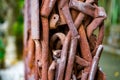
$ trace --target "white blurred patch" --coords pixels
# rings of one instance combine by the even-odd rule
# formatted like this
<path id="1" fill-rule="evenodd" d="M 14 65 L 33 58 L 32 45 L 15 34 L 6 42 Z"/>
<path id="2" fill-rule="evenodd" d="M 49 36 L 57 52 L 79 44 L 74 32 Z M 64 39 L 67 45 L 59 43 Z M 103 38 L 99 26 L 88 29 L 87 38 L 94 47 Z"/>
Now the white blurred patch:
<path id="1" fill-rule="evenodd" d="M 19 62 L 15 65 L 11 67 L 4 70 L 0 70 L 0 77 L 1 79 L 0 80 L 24 80 L 24 64 L 22 60 L 21 62 Z"/>
<path id="2" fill-rule="evenodd" d="M 7 44 L 6 48 L 5 52 L 6 50 L 5 57 L 5 67 L 9 67 L 14 65 L 17 61 L 16 47 L 15 42 L 15 37 L 11 36 L 10 36 L 8 37 L 7 38 Z"/>

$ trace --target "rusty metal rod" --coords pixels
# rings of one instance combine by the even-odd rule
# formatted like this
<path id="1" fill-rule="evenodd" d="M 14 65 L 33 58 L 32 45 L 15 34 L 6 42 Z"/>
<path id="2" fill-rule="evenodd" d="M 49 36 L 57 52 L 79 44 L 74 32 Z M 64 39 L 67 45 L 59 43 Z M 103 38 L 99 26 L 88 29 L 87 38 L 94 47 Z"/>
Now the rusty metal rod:
<path id="1" fill-rule="evenodd" d="M 43 17 L 41 17 L 42 23 L 43 34 L 41 35 L 43 36 L 42 41 L 42 80 L 48 80 L 48 73 L 49 59 L 49 30 L 48 19 Z"/>
<path id="2" fill-rule="evenodd" d="M 29 67 L 31 70 L 34 66 L 34 62 L 33 64 L 34 61 L 35 55 L 35 46 L 34 39 L 33 41 L 31 37 L 30 36 L 28 43 L 28 55 L 27 53 Z"/>
<path id="3" fill-rule="evenodd" d="M 87 39 L 84 27 L 82 24 L 79 29 L 79 33 L 81 37 L 80 40 L 80 46 L 82 54 L 82 57 L 86 60 L 90 62 L 92 61 L 92 55 L 90 51 L 89 45 Z"/>
<path id="4" fill-rule="evenodd" d="M 65 76 L 65 80 L 70 80 L 72 75 L 72 71 L 75 59 L 76 50 L 77 48 L 78 39 L 79 38 L 75 37 L 71 40 L 70 53 L 69 51 L 68 63 L 67 64 Z"/>
<path id="5" fill-rule="evenodd" d="M 77 29 L 81 26 L 80 25 L 82 22 L 85 16 L 85 13 L 84 15 L 81 11 L 76 18 L 74 23 Z M 93 0 L 86 0 L 85 3 L 87 3 L 91 4 L 95 1 Z"/>
<path id="6" fill-rule="evenodd" d="M 42 50 L 41 45 L 39 40 L 34 40 L 35 44 L 35 79 L 37 80 L 42 77 L 41 72 L 42 64 L 41 66 L 42 60 L 41 61 L 42 58 Z"/>
<path id="7" fill-rule="evenodd" d="M 39 26 L 40 28 L 39 23 L 39 0 L 31 0 L 31 27 L 32 39 L 40 39 L 40 29 Z"/>
<path id="8" fill-rule="evenodd" d="M 94 50 L 92 51 L 92 55 L 95 56 L 97 49 L 100 44 L 102 44 L 104 37 L 104 22 L 102 22 L 102 23 L 99 27 L 99 31 L 98 38 L 96 42 L 96 44 Z"/>
<path id="9" fill-rule="evenodd" d="M 76 63 L 84 67 L 86 67 L 90 65 L 90 63 L 82 58 L 76 55 L 75 58 L 75 63 Z M 56 59 L 60 58 L 61 54 L 61 50 L 53 50 L 53 55 L 55 58 Z"/>
<path id="10" fill-rule="evenodd" d="M 41 9 L 41 16 L 48 18 L 56 2 L 56 0 L 44 0 L 44 2 Z"/>
<path id="11" fill-rule="evenodd" d="M 28 33 L 31 27 L 31 21 L 30 8 L 30 1 L 29 0 L 25 0 L 25 4 L 24 13 L 24 43 L 23 41 L 24 45 L 24 55 L 23 53 L 25 64 L 25 80 L 29 79 L 28 78 L 27 76 L 28 72 L 27 74 L 28 70 L 27 68 L 29 68 L 29 65 L 27 65 L 28 63 L 27 56 L 28 56 L 27 52 L 28 54 L 28 43 L 29 39 L 28 41 L 29 37 Z"/>
<path id="12" fill-rule="evenodd" d="M 78 56 L 75 56 L 75 62 L 80 65 L 86 67 L 90 65 L 87 61 L 83 59 Z"/>
<path id="13" fill-rule="evenodd" d="M 52 61 L 52 63 L 49 68 L 48 73 L 48 80 L 54 80 L 55 78 L 55 73 L 56 65 L 56 61 Z"/>
<path id="14" fill-rule="evenodd" d="M 58 3 L 58 9 L 60 17 L 60 25 L 62 25 L 66 24 L 66 22 L 62 11 L 63 3 L 65 0 L 59 0 Z"/>
<path id="15" fill-rule="evenodd" d="M 66 36 L 65 35 L 65 34 L 58 32 L 60 33 L 55 33 L 51 38 L 50 40 L 51 44 L 50 42 L 50 46 L 53 50 L 53 45 L 55 41 L 57 38 L 60 39 L 62 45 L 63 44 Z"/>
<path id="16" fill-rule="evenodd" d="M 29 37 L 28 32 L 30 30 L 31 26 L 31 16 L 30 12 L 31 14 L 30 9 L 30 1 L 29 0 L 25 0 L 25 4 L 24 13 L 24 47 L 26 48 L 28 44 L 27 43 Z"/>
<path id="17" fill-rule="evenodd" d="M 62 48 L 61 57 L 58 69 L 58 73 L 57 78 L 56 80 L 63 80 L 65 69 L 66 63 L 68 52 L 70 42 L 71 36 L 70 34 L 72 33 L 68 33 L 68 34 L 65 39 L 64 44 Z"/>
<path id="18" fill-rule="evenodd" d="M 91 68 L 90 73 L 88 79 L 89 80 L 94 80 L 97 70 L 99 61 L 101 55 L 102 49 L 103 51 L 103 46 L 101 45 L 100 44 L 96 53 L 96 54 L 93 59 Z"/>
<path id="19" fill-rule="evenodd" d="M 76 0 L 70 0 L 70 1 L 69 5 L 71 9 L 72 8 L 82 12 L 83 13 L 84 13 L 94 18 L 106 16 L 107 15 L 103 12 L 105 12 L 103 8 L 101 7 L 97 7 L 96 5 L 94 6 L 89 3 L 87 3 L 87 0 L 86 1 L 86 3 L 81 2 Z"/>
<path id="20" fill-rule="evenodd" d="M 56 59 L 55 58 L 56 63 L 56 67 L 55 74 L 55 80 L 57 80 L 58 73 L 60 61 L 60 58 Z"/>
<path id="21" fill-rule="evenodd" d="M 34 44 L 35 41 L 35 45 L 31 47 L 36 48 L 32 57 L 31 56 L 27 50 L 27 45 L 29 43 L 24 43 L 26 47 L 25 51 L 26 57 L 25 59 L 26 63 L 29 61 L 29 63 L 33 61 L 33 65 L 25 64 L 28 66 L 27 71 L 28 76 L 25 76 L 29 79 L 33 79 L 40 80 L 38 79 L 47 80 L 57 80 L 61 80 L 66 79 L 64 80 L 69 80 L 73 79 L 73 74 L 78 77 L 79 75 L 79 79 L 83 80 L 87 80 L 89 76 L 91 68 L 92 62 L 92 56 L 94 57 L 93 53 L 96 53 L 98 46 L 102 43 L 104 34 L 103 35 L 104 29 L 103 21 L 107 17 L 103 8 L 97 6 L 97 2 L 98 0 L 71 0 L 58 0 L 60 1 L 54 0 L 42 0 L 42 3 L 38 1 L 38 4 L 37 3 L 37 1 L 33 2 L 38 5 L 32 4 L 33 1 L 30 1 L 32 6 L 31 12 L 32 14 L 31 20 L 32 26 L 30 31 L 30 28 L 25 30 L 25 33 L 29 36 L 25 38 L 26 42 L 31 36 L 28 32 L 31 31 L 32 36 L 31 42 L 32 40 Z M 66 30 L 65 26 L 66 31 L 61 31 L 66 34 L 68 30 L 67 37 L 65 39 L 61 38 L 61 36 L 55 37 L 55 39 L 51 39 L 51 38 L 54 34 L 57 31 L 61 30 L 61 26 L 63 27 L 64 25 L 59 25 L 59 21 L 60 23 L 61 24 L 67 24 L 68 26 Z M 81 54 L 76 53 L 77 44 L 77 40 L 75 38 L 80 37 L 78 36 L 82 37 L 79 40 L 80 44 L 80 48 L 79 53 Z M 99 26 L 99 30 L 98 37 L 99 38 L 93 37 L 93 33 Z M 60 20 L 54 18 L 57 18 L 51 15 L 55 13 L 59 14 L 60 18 Z M 54 27 L 54 29 L 52 28 L 51 30 L 51 24 L 52 22 L 50 22 L 51 16 L 54 21 L 56 22 L 53 21 L 52 27 Z M 55 65 L 51 68 L 53 61 L 57 62 L 56 63 L 56 67 Z M 35 16 L 32 15 L 36 13 L 37 18 L 35 21 Z M 86 35 L 87 32 L 90 34 L 88 38 L 87 37 L 88 34 Z M 98 73 L 94 73 L 98 76 L 95 77 L 99 77 Z M 78 9 L 72 7 L 77 6 Z M 86 32 L 86 29 L 91 30 L 89 31 Z M 49 42 L 51 43 L 49 49 Z M 57 5 L 54 4 L 58 1 Z M 75 18 L 78 13 L 78 16 L 77 16 L 76 20 Z M 73 48 L 70 46 L 75 45 Z M 38 11 L 34 10 L 38 8 Z M 92 18 L 90 20 L 86 20 L 90 18 Z M 40 47 L 42 47 L 42 50 L 40 50 Z M 69 49 L 70 51 L 68 56 L 68 53 Z M 59 8 L 56 10 L 57 6 Z M 91 40 L 95 40 L 93 41 L 91 43 Z M 74 15 L 74 13 L 77 13 L 77 14 Z M 42 54 L 40 56 L 39 52 L 40 53 Z M 39 14 L 38 16 L 38 12 L 39 10 Z M 79 72 L 77 71 L 75 70 L 79 70 Z M 93 26 L 91 25 L 96 24 Z M 69 32 L 68 29 L 68 27 L 69 28 Z M 38 7 L 39 4 L 39 9 Z M 53 7 L 55 6 L 56 8 Z M 71 9 L 68 8 L 73 8 Z M 34 12 L 36 11 L 37 13 Z M 40 20 L 38 19 L 41 18 Z M 49 32 L 50 29 L 50 34 Z M 62 51 L 61 49 L 62 46 Z"/>
<path id="22" fill-rule="evenodd" d="M 80 25 L 82 21 L 82 19 L 83 17 L 84 18 L 84 14 L 80 13 L 79 14 L 77 18 L 78 21 L 75 21 L 76 24 Z M 87 69 L 86 67 L 85 71 L 89 71 L 91 69 L 89 68 Z M 79 19 L 81 22 L 79 24 Z M 81 17 L 82 15 L 82 18 L 80 18 L 78 17 Z M 90 52 L 90 51 L 89 50 L 89 52 Z"/>
<path id="23" fill-rule="evenodd" d="M 78 28 L 82 22 L 83 18 L 84 20 L 85 15 L 85 13 L 84 15 L 81 11 L 76 18 L 75 22 L 74 23 L 76 26 Z M 95 1 L 93 0 L 86 0 L 85 3 L 87 3 L 91 4 Z M 70 4 L 70 3 L 69 2 L 69 4 Z"/>
<path id="24" fill-rule="evenodd" d="M 75 63 L 76 63 L 84 67 L 86 67 L 90 65 L 89 62 L 88 62 L 80 57 L 76 55 L 75 58 Z M 60 58 L 61 54 L 61 50 L 54 50 L 53 53 L 53 55 L 55 58 L 56 59 Z"/>
<path id="25" fill-rule="evenodd" d="M 34 63 L 35 59 L 34 61 L 35 55 L 35 44 L 31 37 L 31 33 L 29 36 L 30 36 L 28 42 L 28 51 L 27 52 L 25 62 L 26 60 L 26 73 L 27 73 L 26 77 L 28 80 L 29 76 L 30 78 L 33 73 L 34 69 Z M 27 74 L 32 73 L 30 75 Z"/>
<path id="26" fill-rule="evenodd" d="M 80 34 L 81 38 L 80 38 L 80 48 L 82 53 L 81 53 L 82 56 L 85 60 L 89 62 L 91 66 L 91 62 L 92 62 L 92 55 L 90 51 L 90 48 L 87 40 L 87 37 L 86 36 L 85 30 L 83 25 L 80 26 L 80 28 L 79 28 L 79 34 Z M 85 73 L 85 76 L 84 76 L 84 74 L 83 75 L 82 78 L 84 80 L 84 77 L 86 79 L 90 71 L 90 66 L 88 66 L 84 68 L 84 73 Z M 86 74 L 86 73 L 88 73 Z M 86 77 L 86 78 L 85 77 Z"/>
<path id="27" fill-rule="evenodd" d="M 98 45 L 102 44 L 102 43 L 104 36 L 104 22 L 100 25 L 99 30 L 98 39 L 96 45 Z"/>
<path id="28" fill-rule="evenodd" d="M 76 37 L 77 35 L 78 37 L 78 32 L 73 22 L 69 9 L 69 8 L 67 4 L 62 8 L 63 14 L 64 16 L 70 30 L 72 34 L 72 36 Z"/>
<path id="29" fill-rule="evenodd" d="M 103 18 L 95 18 L 87 27 L 87 34 L 88 38 L 90 38 L 92 34 L 96 29 L 97 28 L 98 28 L 103 21 Z"/>
<path id="30" fill-rule="evenodd" d="M 80 1 L 74 0 L 70 0 L 70 1 L 69 5 L 71 9 L 72 8 L 80 11 L 84 13 L 93 17 L 95 16 L 95 7 L 92 5 L 88 3 L 85 3 Z"/>

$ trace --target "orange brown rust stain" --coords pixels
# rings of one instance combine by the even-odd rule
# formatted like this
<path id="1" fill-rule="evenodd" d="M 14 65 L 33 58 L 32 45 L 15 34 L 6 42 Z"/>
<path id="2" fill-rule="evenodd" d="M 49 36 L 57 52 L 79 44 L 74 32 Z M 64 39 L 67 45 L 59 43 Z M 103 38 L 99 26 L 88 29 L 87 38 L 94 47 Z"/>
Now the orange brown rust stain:
<path id="1" fill-rule="evenodd" d="M 48 19 L 47 18 L 43 18 L 42 16 L 42 20 L 43 32 L 42 45 L 42 80 L 48 80 L 48 73 L 49 59 L 48 60 L 49 51 L 48 53 L 49 49 L 48 50 L 49 46 L 49 30 Z"/>
<path id="2" fill-rule="evenodd" d="M 99 46 L 101 46 L 104 36 L 104 20 L 107 18 L 104 8 L 98 6 L 98 0 L 58 0 L 60 1 L 54 0 L 40 0 L 42 1 L 36 0 L 25 0 L 25 11 L 24 16 L 25 20 L 24 37 L 24 49 L 25 71 L 25 80 L 92 80 L 90 79 L 97 80 L 106 80 L 105 76 L 100 70 L 98 65 L 100 57 L 102 50 L 99 49 Z M 99 28 L 98 35 L 94 34 L 94 32 L 97 28 Z"/>
<path id="3" fill-rule="evenodd" d="M 89 46 L 86 35 L 85 30 L 83 25 L 81 25 L 79 29 L 80 39 L 79 38 L 80 42 L 80 45 L 82 56 L 84 59 L 90 62 L 92 61 L 92 57 Z"/>

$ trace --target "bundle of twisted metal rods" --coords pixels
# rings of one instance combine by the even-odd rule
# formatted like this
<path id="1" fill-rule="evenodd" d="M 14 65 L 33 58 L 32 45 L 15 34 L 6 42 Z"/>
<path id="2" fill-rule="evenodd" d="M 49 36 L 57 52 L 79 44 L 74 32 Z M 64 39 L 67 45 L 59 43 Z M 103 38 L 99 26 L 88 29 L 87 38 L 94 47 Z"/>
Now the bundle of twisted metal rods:
<path id="1" fill-rule="evenodd" d="M 24 15 L 24 25 L 25 23 L 24 30 L 24 50 L 25 72 L 25 80 L 106 80 L 106 78 L 104 74 L 100 69 L 98 65 L 99 64 L 99 60 L 103 49 L 102 40 L 103 42 L 104 32 L 104 21 L 106 18 L 106 14 L 104 8 L 98 6 L 98 0 L 25 0 Z"/>

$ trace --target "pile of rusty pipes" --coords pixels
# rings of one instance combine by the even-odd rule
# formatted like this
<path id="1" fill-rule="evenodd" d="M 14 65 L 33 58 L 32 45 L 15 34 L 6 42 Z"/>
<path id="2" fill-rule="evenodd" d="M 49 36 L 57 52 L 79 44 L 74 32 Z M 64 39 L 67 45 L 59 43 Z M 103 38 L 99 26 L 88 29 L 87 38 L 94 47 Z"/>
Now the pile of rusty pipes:
<path id="1" fill-rule="evenodd" d="M 25 0 L 24 15 L 24 20 L 25 24 L 24 29 L 24 50 L 25 72 L 25 80 L 106 80 L 106 78 L 104 74 L 100 69 L 98 66 L 99 60 L 103 49 L 103 45 L 101 45 L 103 40 L 104 34 L 104 21 L 106 18 L 106 14 L 103 8 L 102 7 L 98 7 L 98 0 L 46 0 Z M 95 35 L 94 31 L 98 31 Z"/>

